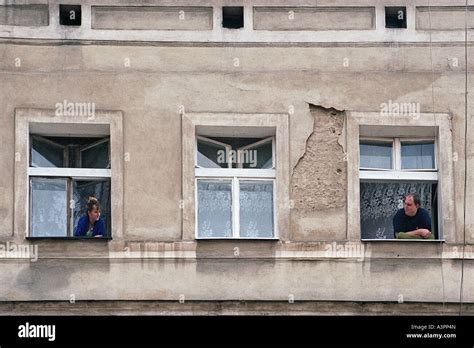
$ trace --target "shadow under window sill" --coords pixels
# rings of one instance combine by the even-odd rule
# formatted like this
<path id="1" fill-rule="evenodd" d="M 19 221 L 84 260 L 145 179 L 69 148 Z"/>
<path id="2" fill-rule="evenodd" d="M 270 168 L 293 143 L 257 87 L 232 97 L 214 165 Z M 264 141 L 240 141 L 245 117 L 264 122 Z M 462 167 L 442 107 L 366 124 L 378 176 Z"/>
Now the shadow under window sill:
<path id="1" fill-rule="evenodd" d="M 78 240 L 82 241 L 86 240 L 103 241 L 108 241 L 112 240 L 112 237 L 55 237 L 47 236 L 37 237 L 27 236 L 29 237 L 25 237 L 25 239 L 30 240 L 71 240 L 75 241 Z"/>

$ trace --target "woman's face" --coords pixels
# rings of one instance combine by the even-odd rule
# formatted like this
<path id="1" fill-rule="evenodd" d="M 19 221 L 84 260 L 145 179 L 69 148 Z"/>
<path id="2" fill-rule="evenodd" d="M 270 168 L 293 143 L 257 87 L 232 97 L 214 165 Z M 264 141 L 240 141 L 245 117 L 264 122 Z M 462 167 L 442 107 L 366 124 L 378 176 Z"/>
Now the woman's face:
<path id="1" fill-rule="evenodd" d="M 92 209 L 94 210 L 88 212 L 89 217 L 90 221 L 94 222 L 99 220 L 100 216 L 100 211 L 96 208 Z"/>

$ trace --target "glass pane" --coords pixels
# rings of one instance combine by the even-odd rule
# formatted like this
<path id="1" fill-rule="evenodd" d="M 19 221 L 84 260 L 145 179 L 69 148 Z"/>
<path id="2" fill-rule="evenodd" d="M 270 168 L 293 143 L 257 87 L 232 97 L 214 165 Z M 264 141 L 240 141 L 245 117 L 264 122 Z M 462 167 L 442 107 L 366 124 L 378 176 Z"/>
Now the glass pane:
<path id="1" fill-rule="evenodd" d="M 360 182 L 360 204 L 361 226 L 362 239 L 394 239 L 393 224 L 393 218 L 397 211 L 403 207 L 403 200 L 406 195 L 410 193 L 419 193 L 421 200 L 421 206 L 429 212 L 432 219 L 432 224 L 433 232 L 436 231 L 437 184 L 433 183 L 411 182 L 390 182 L 378 183 Z"/>
<path id="2" fill-rule="evenodd" d="M 64 157 L 64 150 L 61 145 L 57 145 L 52 142 L 33 137 L 31 146 L 31 166 L 36 167 L 63 167 Z"/>
<path id="3" fill-rule="evenodd" d="M 232 237 L 232 186 L 230 181 L 217 181 L 199 180 L 197 184 L 198 194 L 198 237 Z"/>
<path id="4" fill-rule="evenodd" d="M 376 142 L 364 142 L 366 141 L 360 143 L 360 168 L 392 169 L 392 143 Z"/>
<path id="5" fill-rule="evenodd" d="M 106 226 L 107 236 L 111 236 L 110 230 L 111 224 L 110 180 L 92 181 L 73 180 L 73 198 L 75 203 L 73 220 L 74 232 L 78 224 L 79 219 L 83 216 L 87 215 L 87 201 L 90 196 L 97 198 L 102 208 L 101 217 L 104 221 Z"/>
<path id="6" fill-rule="evenodd" d="M 208 168 L 228 168 L 226 148 L 223 146 L 200 140 L 198 140 L 198 144 L 197 163 L 199 167 Z"/>
<path id="7" fill-rule="evenodd" d="M 401 146 L 402 169 L 435 169 L 434 142 L 424 143 L 408 143 L 404 142 Z"/>
<path id="8" fill-rule="evenodd" d="M 67 208 L 67 179 L 47 179 L 33 178 L 31 181 L 31 236 L 36 237 L 50 237 L 67 236 L 68 227 Z"/>
<path id="9" fill-rule="evenodd" d="M 81 168 L 110 168 L 109 163 L 109 143 L 110 142 L 106 141 L 93 146 L 92 146 L 81 151 Z"/>
<path id="10" fill-rule="evenodd" d="M 240 203 L 240 237 L 273 237 L 274 222 L 273 221 L 274 216 L 273 211 L 273 182 L 253 181 L 240 181 L 240 195 L 239 199 Z"/>
<path id="11" fill-rule="evenodd" d="M 249 168 L 268 169 L 272 168 L 272 141 L 258 146 L 243 150 L 240 150 L 240 159 L 243 168 Z"/>

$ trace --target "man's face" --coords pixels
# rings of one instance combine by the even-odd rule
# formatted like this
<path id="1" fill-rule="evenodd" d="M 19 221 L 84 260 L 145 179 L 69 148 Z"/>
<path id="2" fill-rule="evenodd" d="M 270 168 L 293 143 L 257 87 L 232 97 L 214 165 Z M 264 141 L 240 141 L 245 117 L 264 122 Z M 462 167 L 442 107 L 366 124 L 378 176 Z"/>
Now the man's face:
<path id="1" fill-rule="evenodd" d="M 405 198 L 404 205 L 404 210 L 406 215 L 411 216 L 415 216 L 417 212 L 418 206 L 414 204 L 413 198 L 412 196 L 408 196 Z"/>

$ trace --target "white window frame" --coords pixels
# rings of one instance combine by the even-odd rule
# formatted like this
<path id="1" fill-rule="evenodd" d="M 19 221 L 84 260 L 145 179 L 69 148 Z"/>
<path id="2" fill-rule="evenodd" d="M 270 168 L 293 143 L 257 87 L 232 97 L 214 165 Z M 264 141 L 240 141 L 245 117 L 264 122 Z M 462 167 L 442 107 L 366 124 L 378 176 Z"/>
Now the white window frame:
<path id="1" fill-rule="evenodd" d="M 275 169 L 276 164 L 275 143 L 275 138 L 276 137 L 273 136 L 266 138 L 251 144 L 238 148 L 237 151 L 242 151 L 255 148 L 256 147 L 267 143 L 270 142 L 272 143 L 272 164 L 271 169 Z M 242 168 L 243 163 L 238 163 L 238 168 Z"/>
<path id="2" fill-rule="evenodd" d="M 361 137 L 359 143 L 366 141 L 372 141 L 392 143 L 392 169 L 373 168 L 359 167 L 359 176 L 361 180 L 405 180 L 428 181 L 438 181 L 437 156 L 437 143 L 436 138 L 412 138 L 402 138 L 398 137 L 394 138 L 381 138 Z M 435 168 L 427 169 L 401 169 L 401 142 L 426 142 L 428 141 L 433 142 L 435 151 L 434 150 Z"/>
<path id="3" fill-rule="evenodd" d="M 406 242 L 438 242 L 442 241 L 453 242 L 457 239 L 455 227 L 453 157 L 452 126 L 451 115 L 444 113 L 421 113 L 413 117 L 389 117 L 377 112 L 349 112 L 346 115 L 344 147 L 348 164 L 347 217 L 347 240 L 356 242 L 361 241 L 370 241 L 385 242 L 389 241 Z M 362 239 L 360 224 L 360 180 L 384 180 L 388 178 L 392 180 L 429 180 L 438 182 L 438 227 L 439 239 L 435 240 L 415 239 L 384 239 L 370 240 Z M 415 172 L 408 170 L 393 171 L 389 174 L 385 171 L 375 171 L 359 170 L 359 146 L 360 140 L 365 138 L 369 134 L 375 136 L 385 138 L 399 138 L 403 141 L 435 139 L 436 172 L 432 171 L 421 171 Z"/>
<path id="4" fill-rule="evenodd" d="M 92 148 L 105 142 L 108 142 L 108 147 L 109 155 L 108 164 L 106 169 L 110 169 L 111 165 L 110 154 L 111 149 L 110 148 L 110 137 L 106 138 L 103 138 L 96 141 L 90 144 L 85 145 L 80 148 L 79 151 L 81 153 L 80 160 L 80 164 L 82 167 L 82 155 L 83 151 L 86 151 Z"/>
<path id="5" fill-rule="evenodd" d="M 32 216 L 33 210 L 33 204 L 31 190 L 31 178 L 37 178 L 52 179 L 54 178 L 67 180 L 67 188 L 66 186 L 68 200 L 67 207 L 68 229 L 68 234 L 65 236 L 52 237 L 48 236 L 32 236 L 32 225 L 31 218 L 27 234 L 29 238 L 62 238 L 66 237 L 70 238 L 74 238 L 74 229 L 72 216 L 73 214 L 69 203 L 72 198 L 73 189 L 71 183 L 75 180 L 79 180 L 98 181 L 106 179 L 111 179 L 111 169 L 81 168 L 57 167 L 34 167 L 29 164 L 28 171 L 28 181 L 30 186 L 29 209 L 29 215 Z M 105 139 L 101 139 L 79 150 L 87 149 L 107 141 L 110 145 L 110 136 Z M 35 136 L 38 134 L 30 134 L 30 136 Z M 109 148 L 109 161 L 110 159 L 110 146 Z M 30 147 L 32 150 L 32 145 L 30 142 Z M 87 135 L 82 136 L 87 138 Z M 81 158 L 80 163 L 82 160 L 82 155 Z"/>
<path id="6" fill-rule="evenodd" d="M 80 116 L 57 116 L 54 109 L 16 108 L 15 113 L 15 176 L 14 191 L 15 199 L 13 236 L 19 244 L 26 238 L 43 238 L 54 239 L 67 238 L 72 239 L 76 237 L 33 237 L 29 235 L 30 229 L 30 177 L 43 177 L 48 178 L 56 177 L 87 180 L 94 180 L 108 178 L 111 182 L 111 216 L 110 237 L 105 239 L 123 240 L 123 234 L 123 128 L 122 123 L 123 115 L 121 111 L 106 111 L 96 110 L 94 117 Z M 109 136 L 109 144 L 111 169 L 71 168 L 30 167 L 30 134 L 36 134 L 44 136 L 65 136 L 84 137 Z M 46 130 L 49 134 L 42 134 Z M 36 131 L 41 128 L 41 132 Z"/>
<path id="7" fill-rule="evenodd" d="M 66 151 L 65 153 L 66 146 L 59 144 L 43 136 L 38 135 L 34 134 L 30 134 L 30 151 L 29 149 L 30 158 L 31 160 L 32 153 L 31 148 L 32 150 L 32 142 L 33 138 L 36 138 L 43 142 L 47 143 L 50 145 L 61 149 L 63 153 L 63 164 L 66 159 L 67 161 Z M 35 166 L 31 166 L 31 164 L 28 165 L 31 167 L 37 167 Z"/>
<path id="8" fill-rule="evenodd" d="M 227 144 L 202 136 L 197 135 L 199 136 L 196 136 L 196 146 L 195 167 L 198 168 L 205 168 L 198 165 L 198 150 L 197 152 L 198 145 L 198 141 L 206 142 L 212 144 L 218 145 L 224 147 L 226 152 L 226 155 L 229 156 L 231 148 L 231 146 Z M 232 168 L 232 163 L 230 163 L 228 156 L 227 159 L 227 166 L 228 168 Z M 220 168 L 216 168 L 214 169 L 218 169 Z"/>
<path id="9" fill-rule="evenodd" d="M 359 144 L 363 141 L 367 141 L 367 142 L 371 141 L 375 142 L 382 143 L 392 144 L 392 162 L 391 167 L 393 167 L 389 169 L 385 168 L 377 168 L 373 167 L 373 168 L 368 167 L 368 168 L 364 167 L 360 167 L 360 170 L 381 171 L 393 171 L 396 165 L 395 163 L 394 150 L 394 144 L 393 139 L 389 138 L 382 138 L 376 137 L 378 138 L 367 137 L 365 137 L 360 139 Z"/>
<path id="10" fill-rule="evenodd" d="M 399 137 L 389 138 L 391 137 L 384 138 L 360 137 L 359 143 L 372 141 L 392 143 L 392 169 L 369 168 L 359 167 L 359 173 L 360 183 L 365 182 L 372 182 L 381 183 L 397 181 L 415 181 L 438 184 L 437 155 L 436 149 L 437 145 L 436 138 L 403 138 Z M 407 142 L 420 143 L 429 141 L 434 143 L 434 168 L 430 169 L 415 169 L 405 170 L 401 168 L 401 142 Z M 377 241 L 381 239 L 366 239 L 361 237 L 362 241 Z M 439 229 L 438 230 L 438 238 L 433 241 L 439 241 L 441 236 Z M 437 215 L 439 216 L 439 205 Z"/>
<path id="11" fill-rule="evenodd" d="M 235 168 L 202 168 L 197 166 L 197 145 L 196 147 L 195 196 L 196 205 L 195 212 L 196 239 L 279 239 L 276 235 L 277 230 L 276 207 L 275 197 L 276 195 L 276 169 L 257 169 Z M 231 181 L 232 203 L 231 207 L 232 211 L 232 237 L 205 237 L 199 236 L 198 225 L 198 198 L 197 181 L 206 180 L 227 180 Z M 261 181 L 272 182 L 273 192 L 273 210 L 273 237 L 240 237 L 240 181 Z M 252 144 L 236 149 L 238 151 L 264 144 L 272 141 L 272 167 L 274 168 L 275 161 L 274 144 L 275 137 L 271 136 L 261 140 Z M 231 146 L 200 136 L 195 137 L 201 140 L 211 140 L 220 145 L 224 145 L 231 150 Z M 233 164 L 227 159 L 229 166 Z"/>
<path id="12" fill-rule="evenodd" d="M 195 197 L 196 203 L 195 223 L 196 227 L 196 232 L 195 239 L 256 239 L 258 240 L 263 239 L 279 239 L 275 234 L 278 230 L 277 226 L 276 211 L 275 207 L 276 203 L 275 197 L 276 195 L 276 179 L 267 177 L 249 177 L 233 176 L 229 177 L 213 176 L 206 176 L 202 177 L 196 177 L 195 181 L 196 189 Z M 232 203 L 231 207 L 232 211 L 232 237 L 207 237 L 199 236 L 198 225 L 198 200 L 197 183 L 201 180 L 216 180 L 231 183 Z M 241 181 L 253 181 L 272 182 L 273 192 L 273 237 L 240 237 L 240 184 Z"/>
<path id="13" fill-rule="evenodd" d="M 183 240 L 225 239 L 236 240 L 254 239 L 263 240 L 287 240 L 289 236 L 289 212 L 290 208 L 289 195 L 289 145 L 288 114 L 250 114 L 228 113 L 182 113 L 183 167 Z M 260 180 L 273 182 L 274 226 L 274 232 L 273 237 L 234 237 L 238 229 L 234 226 L 240 220 L 233 217 L 233 237 L 199 237 L 197 229 L 197 180 L 204 179 L 228 179 L 232 181 L 233 201 L 233 208 L 238 209 L 238 200 L 239 180 L 246 181 L 256 181 Z M 197 146 L 197 136 L 236 137 L 242 137 L 242 133 L 253 138 L 265 138 L 260 141 L 269 141 L 272 136 L 273 161 L 274 169 L 230 168 L 202 168 L 196 167 Z M 240 213 L 234 210 L 233 215 L 237 215 Z M 230 130 L 225 135 L 223 129 Z M 216 129 L 216 133 L 210 130 Z M 208 130 L 204 133 L 202 129 Z"/>
<path id="14" fill-rule="evenodd" d="M 399 163 L 398 165 L 400 171 L 409 172 L 438 172 L 438 143 L 436 137 L 430 138 L 426 138 L 422 137 L 418 138 L 414 138 L 410 137 L 411 138 L 397 138 L 398 142 Z M 403 142 L 421 143 L 430 142 L 434 142 L 434 168 L 428 169 L 422 169 L 424 168 L 416 169 L 403 169 L 401 165 L 401 146 Z"/>

